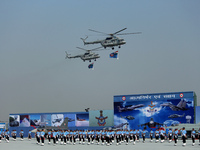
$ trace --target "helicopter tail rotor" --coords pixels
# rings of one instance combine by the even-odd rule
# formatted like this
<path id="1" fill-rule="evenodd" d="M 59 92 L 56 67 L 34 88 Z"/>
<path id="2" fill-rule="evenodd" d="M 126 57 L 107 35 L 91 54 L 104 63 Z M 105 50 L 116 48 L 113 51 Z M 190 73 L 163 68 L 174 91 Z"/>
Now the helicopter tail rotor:
<path id="1" fill-rule="evenodd" d="M 85 40 L 89 37 L 87 35 L 86 38 L 79 38 L 83 41 L 84 45 L 86 45 L 86 44 Z"/>
<path id="2" fill-rule="evenodd" d="M 65 51 L 66 55 L 65 59 L 69 58 L 69 53 L 68 55 L 67 51 Z"/>

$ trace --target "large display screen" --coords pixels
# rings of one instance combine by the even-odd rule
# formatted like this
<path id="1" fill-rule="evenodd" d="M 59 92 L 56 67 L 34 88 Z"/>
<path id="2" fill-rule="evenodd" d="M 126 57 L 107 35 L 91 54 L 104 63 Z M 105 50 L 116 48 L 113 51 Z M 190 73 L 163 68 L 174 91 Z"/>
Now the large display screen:
<path id="1" fill-rule="evenodd" d="M 9 117 L 9 123 L 10 127 L 35 127 L 33 128 L 42 127 L 62 127 L 60 126 L 76 127 L 89 126 L 89 113 L 87 112 L 78 112 L 74 113 L 46 113 L 28 114 L 11 114 Z"/>
<path id="2" fill-rule="evenodd" d="M 140 129 L 144 129 L 148 130 L 162 127 L 171 126 L 176 126 L 181 123 L 194 123 L 194 92 L 178 92 L 176 93 L 164 93 L 152 94 L 130 95 L 126 95 L 114 96 L 114 124 L 115 128 Z"/>

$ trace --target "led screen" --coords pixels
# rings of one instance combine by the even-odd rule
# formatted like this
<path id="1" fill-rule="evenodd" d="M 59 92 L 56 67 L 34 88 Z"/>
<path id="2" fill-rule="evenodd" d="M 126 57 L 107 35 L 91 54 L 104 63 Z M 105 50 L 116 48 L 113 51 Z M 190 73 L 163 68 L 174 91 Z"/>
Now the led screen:
<path id="1" fill-rule="evenodd" d="M 171 126 L 176 126 L 181 123 L 194 123 L 194 92 L 179 92 L 177 93 L 168 93 L 152 94 L 134 95 L 114 96 L 114 126 L 117 128 L 140 129 L 148 129 L 146 130 L 155 129 L 160 127 Z"/>

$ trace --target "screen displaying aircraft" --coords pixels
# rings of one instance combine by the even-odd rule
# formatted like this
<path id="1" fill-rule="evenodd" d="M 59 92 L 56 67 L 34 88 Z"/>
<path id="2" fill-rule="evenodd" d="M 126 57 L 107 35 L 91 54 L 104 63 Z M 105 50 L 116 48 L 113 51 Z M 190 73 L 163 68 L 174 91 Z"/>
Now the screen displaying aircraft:
<path id="1" fill-rule="evenodd" d="M 149 122 L 143 124 L 137 125 L 143 127 L 141 126 L 145 126 L 144 128 L 146 129 L 146 125 L 147 126 L 150 128 L 156 128 L 157 125 L 158 127 L 158 128 L 162 125 L 164 124 L 156 122 L 155 122 L 153 118 L 151 118 Z"/>
<path id="2" fill-rule="evenodd" d="M 121 118 L 125 118 L 126 119 L 131 120 L 135 119 L 133 116 L 129 115 L 127 116 L 121 116 Z"/>
<path id="3" fill-rule="evenodd" d="M 118 106 L 118 108 L 119 112 L 126 111 L 131 111 L 137 108 L 143 107 L 145 105 L 143 104 L 137 104 L 139 105 L 134 105 L 126 107 L 122 107 Z"/>
<path id="4" fill-rule="evenodd" d="M 185 113 L 182 115 L 177 114 L 173 114 L 169 116 L 167 117 L 169 118 L 175 118 L 184 117 Z"/>
<path id="5" fill-rule="evenodd" d="M 146 130 L 150 131 L 151 129 L 154 130 L 163 126 L 173 126 L 177 125 L 181 123 L 194 123 L 195 119 L 194 114 L 194 108 L 195 104 L 194 97 L 194 93 L 192 92 L 178 92 L 174 93 L 161 93 L 133 95 L 120 95 L 114 96 L 114 125 L 119 125 L 122 123 L 128 122 L 129 124 L 127 127 L 130 129 L 136 129 L 143 130 L 144 128 L 148 128 Z"/>
<path id="6" fill-rule="evenodd" d="M 182 110 L 183 111 L 188 110 L 186 107 L 186 101 L 185 100 L 181 100 L 177 105 L 173 105 L 173 104 L 169 102 L 161 104 L 160 106 L 166 106 L 172 108 L 170 109 L 174 111 L 178 111 Z"/>

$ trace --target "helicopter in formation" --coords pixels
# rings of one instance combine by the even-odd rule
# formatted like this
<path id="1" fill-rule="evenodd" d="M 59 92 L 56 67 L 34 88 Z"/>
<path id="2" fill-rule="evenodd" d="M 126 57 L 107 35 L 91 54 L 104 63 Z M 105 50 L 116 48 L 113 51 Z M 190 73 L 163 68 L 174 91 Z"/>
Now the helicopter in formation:
<path id="1" fill-rule="evenodd" d="M 92 61 L 90 60 L 92 60 L 96 61 L 99 57 L 100 59 L 100 55 L 93 52 L 94 51 L 98 50 L 99 49 L 103 47 L 100 47 L 89 50 L 83 49 L 84 48 L 76 47 L 79 49 L 86 51 L 84 54 L 75 55 L 73 56 L 69 56 L 71 55 L 67 53 L 67 51 L 65 51 L 66 53 L 66 55 L 65 59 L 69 58 L 67 59 L 76 58 L 81 58 L 85 63 L 86 60 L 90 62 Z"/>
<path id="2" fill-rule="evenodd" d="M 107 33 L 97 31 L 90 29 L 88 30 L 90 31 L 103 34 L 105 35 L 109 35 L 110 36 L 105 38 L 107 39 L 93 41 L 89 42 L 86 42 L 86 40 L 88 37 L 88 35 L 85 39 L 81 38 L 84 43 L 84 45 L 93 44 L 97 44 L 99 43 L 103 46 L 101 47 L 105 47 L 103 48 L 111 47 L 113 50 L 115 46 L 118 46 L 118 48 L 121 48 L 121 44 L 122 45 L 126 44 L 126 41 L 123 39 L 116 36 L 114 35 L 122 35 L 135 34 L 139 34 L 142 32 L 126 33 L 119 33 L 121 32 L 127 29 L 128 28 L 123 28 L 125 29 L 122 29 L 114 33 L 109 34 Z"/>

